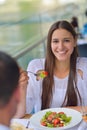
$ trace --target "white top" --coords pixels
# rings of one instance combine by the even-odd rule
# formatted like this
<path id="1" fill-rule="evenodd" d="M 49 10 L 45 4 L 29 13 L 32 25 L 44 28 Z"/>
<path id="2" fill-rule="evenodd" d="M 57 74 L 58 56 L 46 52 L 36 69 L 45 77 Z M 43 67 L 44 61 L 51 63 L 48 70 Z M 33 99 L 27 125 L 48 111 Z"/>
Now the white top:
<path id="1" fill-rule="evenodd" d="M 34 108 L 34 112 L 36 112 L 40 110 L 41 108 L 41 101 L 42 85 L 42 80 L 38 81 L 36 80 L 36 76 L 33 74 L 28 72 L 29 78 L 29 83 L 27 88 L 26 105 L 26 113 L 31 113 L 31 112 Z M 77 71 L 78 69 L 82 70 L 83 74 L 83 78 L 81 77 L 79 73 L 77 73 L 77 86 L 83 101 L 84 101 L 85 105 L 87 105 L 87 58 L 82 58 L 82 57 L 77 59 Z M 54 107 L 61 107 L 62 103 L 63 103 L 66 91 L 68 79 L 68 76 L 63 79 L 59 79 L 58 77 L 54 76 L 55 88 L 53 92 L 53 96 L 52 103 L 50 107 L 52 108 L 52 107 L 56 108 Z M 35 73 L 39 70 L 44 69 L 44 59 L 35 59 L 30 62 L 28 66 L 27 71 L 30 71 Z"/>
<path id="2" fill-rule="evenodd" d="M 29 83 L 27 88 L 26 105 L 26 113 L 31 113 L 34 108 L 34 112 L 38 112 L 41 108 L 41 102 L 42 86 L 42 80 L 38 81 L 37 81 L 35 76 L 31 73 L 28 72 L 29 78 Z M 84 101 L 84 105 L 87 105 L 87 58 L 83 58 L 81 57 L 80 59 L 80 56 L 77 60 L 77 66 L 76 64 L 77 72 L 77 86 L 79 91 L 82 98 L 82 101 Z M 52 103 L 50 107 L 50 108 L 61 107 L 62 103 L 63 103 L 66 91 L 68 79 L 68 76 L 63 79 L 59 79 L 58 77 L 54 76 L 55 88 L 53 92 L 53 96 Z M 30 71 L 35 73 L 39 70 L 44 69 L 44 61 L 46 60 L 42 59 L 35 59 L 30 62 L 28 66 L 27 71 Z M 78 73 L 78 69 L 80 69 L 83 73 L 83 77 Z M 77 130 L 81 130 L 80 127 L 81 128 L 79 124 L 79 127 L 78 126 L 72 129 L 69 130 L 74 130 L 78 128 L 79 129 Z M 87 126 L 87 124 L 85 124 L 83 128 L 85 127 L 85 130 L 86 130 Z M 83 122 L 82 124 L 84 124 Z M 79 103 L 78 104 L 79 106 Z"/>
<path id="3" fill-rule="evenodd" d="M 0 124 L 0 130 L 9 130 L 11 129 L 7 126 Z"/>

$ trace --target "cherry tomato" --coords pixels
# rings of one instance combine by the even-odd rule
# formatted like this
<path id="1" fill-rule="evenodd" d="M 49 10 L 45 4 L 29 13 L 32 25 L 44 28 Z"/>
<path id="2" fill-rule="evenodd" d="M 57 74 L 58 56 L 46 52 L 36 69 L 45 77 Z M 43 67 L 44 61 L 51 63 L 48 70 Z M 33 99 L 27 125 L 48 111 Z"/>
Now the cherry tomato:
<path id="1" fill-rule="evenodd" d="M 52 121 L 54 125 L 56 125 L 60 123 L 60 119 L 57 118 Z"/>

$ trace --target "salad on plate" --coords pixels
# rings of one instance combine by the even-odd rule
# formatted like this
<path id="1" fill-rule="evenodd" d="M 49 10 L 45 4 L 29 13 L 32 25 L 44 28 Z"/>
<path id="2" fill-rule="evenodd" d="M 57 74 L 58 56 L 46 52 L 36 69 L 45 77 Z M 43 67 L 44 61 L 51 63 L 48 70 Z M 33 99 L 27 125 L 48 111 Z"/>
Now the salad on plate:
<path id="1" fill-rule="evenodd" d="M 47 111 L 43 117 L 42 118 L 40 122 L 42 126 L 50 127 L 54 128 L 52 127 L 60 127 L 67 126 L 70 122 L 72 119 L 72 117 L 71 116 L 67 116 L 66 113 L 65 113 L 61 111 L 62 112 L 57 112 Z"/>

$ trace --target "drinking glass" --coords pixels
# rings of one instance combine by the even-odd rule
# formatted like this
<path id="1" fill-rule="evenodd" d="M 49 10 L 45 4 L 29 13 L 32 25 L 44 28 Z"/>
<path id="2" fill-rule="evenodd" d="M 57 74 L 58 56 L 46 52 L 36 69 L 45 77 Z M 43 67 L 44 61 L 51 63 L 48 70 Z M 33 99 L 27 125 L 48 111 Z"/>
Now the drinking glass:
<path id="1" fill-rule="evenodd" d="M 87 104 L 83 101 L 82 102 L 81 110 L 82 116 L 84 121 L 87 122 L 87 107 L 86 109 Z"/>

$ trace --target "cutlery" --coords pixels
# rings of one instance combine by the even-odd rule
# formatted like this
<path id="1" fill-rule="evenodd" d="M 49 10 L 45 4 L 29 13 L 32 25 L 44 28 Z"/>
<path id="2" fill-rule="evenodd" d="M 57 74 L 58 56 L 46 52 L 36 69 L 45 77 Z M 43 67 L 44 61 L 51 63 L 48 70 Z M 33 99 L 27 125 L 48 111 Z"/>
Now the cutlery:
<path id="1" fill-rule="evenodd" d="M 37 81 L 44 78 L 48 75 L 47 71 L 43 70 L 39 70 L 35 73 L 31 71 L 26 71 L 33 74 L 34 74 L 35 77 L 36 75 L 36 79 Z"/>
<path id="2" fill-rule="evenodd" d="M 36 76 L 40 76 L 41 74 L 45 76 L 49 75 L 48 74 L 47 71 L 43 70 L 39 70 L 35 73 L 31 71 L 26 71 L 33 74 Z"/>
<path id="3" fill-rule="evenodd" d="M 36 76 L 40 75 L 38 74 L 30 71 L 26 71 L 33 74 Z"/>
<path id="4" fill-rule="evenodd" d="M 29 127 L 30 121 L 28 121 L 26 127 L 27 129 Z"/>

